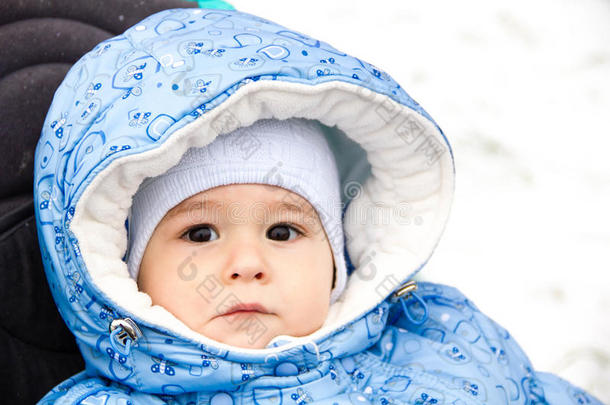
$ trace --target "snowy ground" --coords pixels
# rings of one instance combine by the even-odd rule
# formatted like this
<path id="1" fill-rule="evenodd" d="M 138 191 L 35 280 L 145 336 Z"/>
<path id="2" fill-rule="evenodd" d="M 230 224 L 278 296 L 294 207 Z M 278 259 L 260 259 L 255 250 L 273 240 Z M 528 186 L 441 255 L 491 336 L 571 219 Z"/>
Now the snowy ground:
<path id="1" fill-rule="evenodd" d="M 453 144 L 456 160 L 456 193 L 451 217 L 445 235 L 423 274 L 427 279 L 457 286 L 484 312 L 508 329 L 523 347 L 538 370 L 552 371 L 610 403 L 610 159 L 607 150 L 610 146 L 610 0 L 555 0 L 492 2 L 482 0 L 413 2 L 409 1 L 310 0 L 306 3 L 281 0 L 232 0 L 234 7 L 266 18 L 325 41 L 388 72 L 433 116 Z"/>

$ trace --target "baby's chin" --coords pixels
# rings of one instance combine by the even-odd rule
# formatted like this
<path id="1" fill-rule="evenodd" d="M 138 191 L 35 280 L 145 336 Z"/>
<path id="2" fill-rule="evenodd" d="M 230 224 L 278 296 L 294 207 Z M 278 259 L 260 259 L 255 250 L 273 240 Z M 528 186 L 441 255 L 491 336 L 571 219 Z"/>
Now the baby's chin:
<path id="1" fill-rule="evenodd" d="M 259 314 L 255 315 L 243 315 L 227 317 L 221 317 L 213 319 L 197 331 L 205 336 L 222 343 L 240 348 L 255 349 L 263 349 L 276 336 L 281 335 L 283 331 L 276 331 L 270 319 L 274 315 L 266 314 Z"/>
<path id="2" fill-rule="evenodd" d="M 235 334 L 221 340 L 215 339 L 225 344 L 236 347 L 240 348 L 251 349 L 264 349 L 271 340 L 273 338 L 259 338 L 252 341 L 247 335 L 241 334 Z"/>

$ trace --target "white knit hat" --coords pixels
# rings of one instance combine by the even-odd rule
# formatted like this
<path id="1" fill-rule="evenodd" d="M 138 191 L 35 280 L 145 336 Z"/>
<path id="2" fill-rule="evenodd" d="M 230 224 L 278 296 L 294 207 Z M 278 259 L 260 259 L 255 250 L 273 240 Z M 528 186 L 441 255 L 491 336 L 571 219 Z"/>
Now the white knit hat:
<path id="1" fill-rule="evenodd" d="M 332 305 L 345 289 L 347 274 L 344 252 L 344 240 L 339 176 L 334 156 L 324 136 L 319 122 L 300 118 L 291 118 L 286 120 L 268 119 L 258 120 L 248 127 L 243 127 L 227 134 L 222 134 L 209 144 L 201 148 L 189 148 L 178 164 L 159 176 L 145 179 L 134 196 L 128 219 L 128 233 L 127 264 L 130 275 L 136 280 L 144 251 L 156 227 L 169 210 L 191 196 L 214 187 L 230 184 L 251 183 L 268 184 L 285 188 L 303 197 L 316 209 L 331 247 L 335 265 L 335 282 L 330 299 Z"/>

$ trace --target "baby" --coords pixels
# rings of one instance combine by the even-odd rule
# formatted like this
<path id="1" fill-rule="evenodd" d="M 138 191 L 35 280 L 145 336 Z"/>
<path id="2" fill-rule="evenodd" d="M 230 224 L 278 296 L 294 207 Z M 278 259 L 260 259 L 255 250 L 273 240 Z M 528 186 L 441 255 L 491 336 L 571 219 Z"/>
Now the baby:
<path id="1" fill-rule="evenodd" d="M 387 73 L 328 44 L 268 20 L 240 11 L 173 9 L 154 14 L 118 36 L 100 44 L 73 66 L 55 95 L 36 150 L 34 188 L 38 236 L 47 277 L 60 312 L 77 341 L 86 369 L 58 385 L 41 400 L 41 404 L 169 404 L 191 405 L 420 404 L 599 404 L 591 395 L 552 374 L 536 370 L 513 337 L 454 287 L 414 279 L 433 253 L 448 219 L 454 188 L 454 155 L 441 128 Z"/>
<path id="2" fill-rule="evenodd" d="M 194 330 L 217 341 L 240 347 L 263 348 L 278 335 L 305 336 L 320 328 L 326 318 L 329 307 L 340 295 L 345 285 L 346 269 L 343 253 L 343 236 L 341 222 L 341 207 L 339 177 L 333 155 L 316 121 L 294 118 L 286 120 L 264 119 L 219 137 L 203 148 L 191 148 L 177 165 L 163 175 L 145 180 L 134 198 L 130 219 L 130 250 L 128 262 L 130 274 L 137 280 L 140 290 L 149 294 L 154 304 L 161 305 Z M 221 301 L 219 297 L 205 296 L 196 286 L 207 278 L 231 292 L 232 299 Z M 253 343 L 242 327 L 247 317 L 258 317 L 267 329 Z M 255 137 L 259 142 L 256 150 L 243 151 L 244 137 Z M 334 230 L 335 238 L 329 241 L 327 230 Z"/>

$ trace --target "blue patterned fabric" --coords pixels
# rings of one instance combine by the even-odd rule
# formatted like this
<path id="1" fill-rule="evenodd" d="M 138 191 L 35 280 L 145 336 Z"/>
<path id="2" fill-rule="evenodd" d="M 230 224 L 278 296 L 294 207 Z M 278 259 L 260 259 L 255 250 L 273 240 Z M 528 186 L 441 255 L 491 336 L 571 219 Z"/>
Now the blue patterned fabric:
<path id="1" fill-rule="evenodd" d="M 132 317 L 126 309 L 114 305 L 94 283 L 80 253 L 79 242 L 69 227 L 78 202 L 94 179 L 118 158 L 141 153 L 164 142 L 177 131 L 217 107 L 245 83 L 262 80 L 314 84 L 336 81 L 348 82 L 382 94 L 436 123 L 393 79 L 373 65 L 339 51 L 328 44 L 250 14 L 231 10 L 183 10 L 166 10 L 149 17 L 121 35 L 100 43 L 73 66 L 55 95 L 35 155 L 35 202 L 38 233 L 46 274 L 61 315 L 75 335 L 88 369 L 56 386 L 39 404 L 212 404 L 419 404 L 601 404 L 594 397 L 555 376 L 535 371 L 527 357 L 508 332 L 480 312 L 475 305 L 453 287 L 420 281 L 417 292 L 400 298 L 380 299 L 378 305 L 355 321 L 344 325 L 317 345 L 304 345 L 280 352 L 272 357 L 197 344 L 166 329 L 136 324 L 144 338 L 132 341 L 124 334 L 129 325 L 109 332 L 110 321 Z"/>

